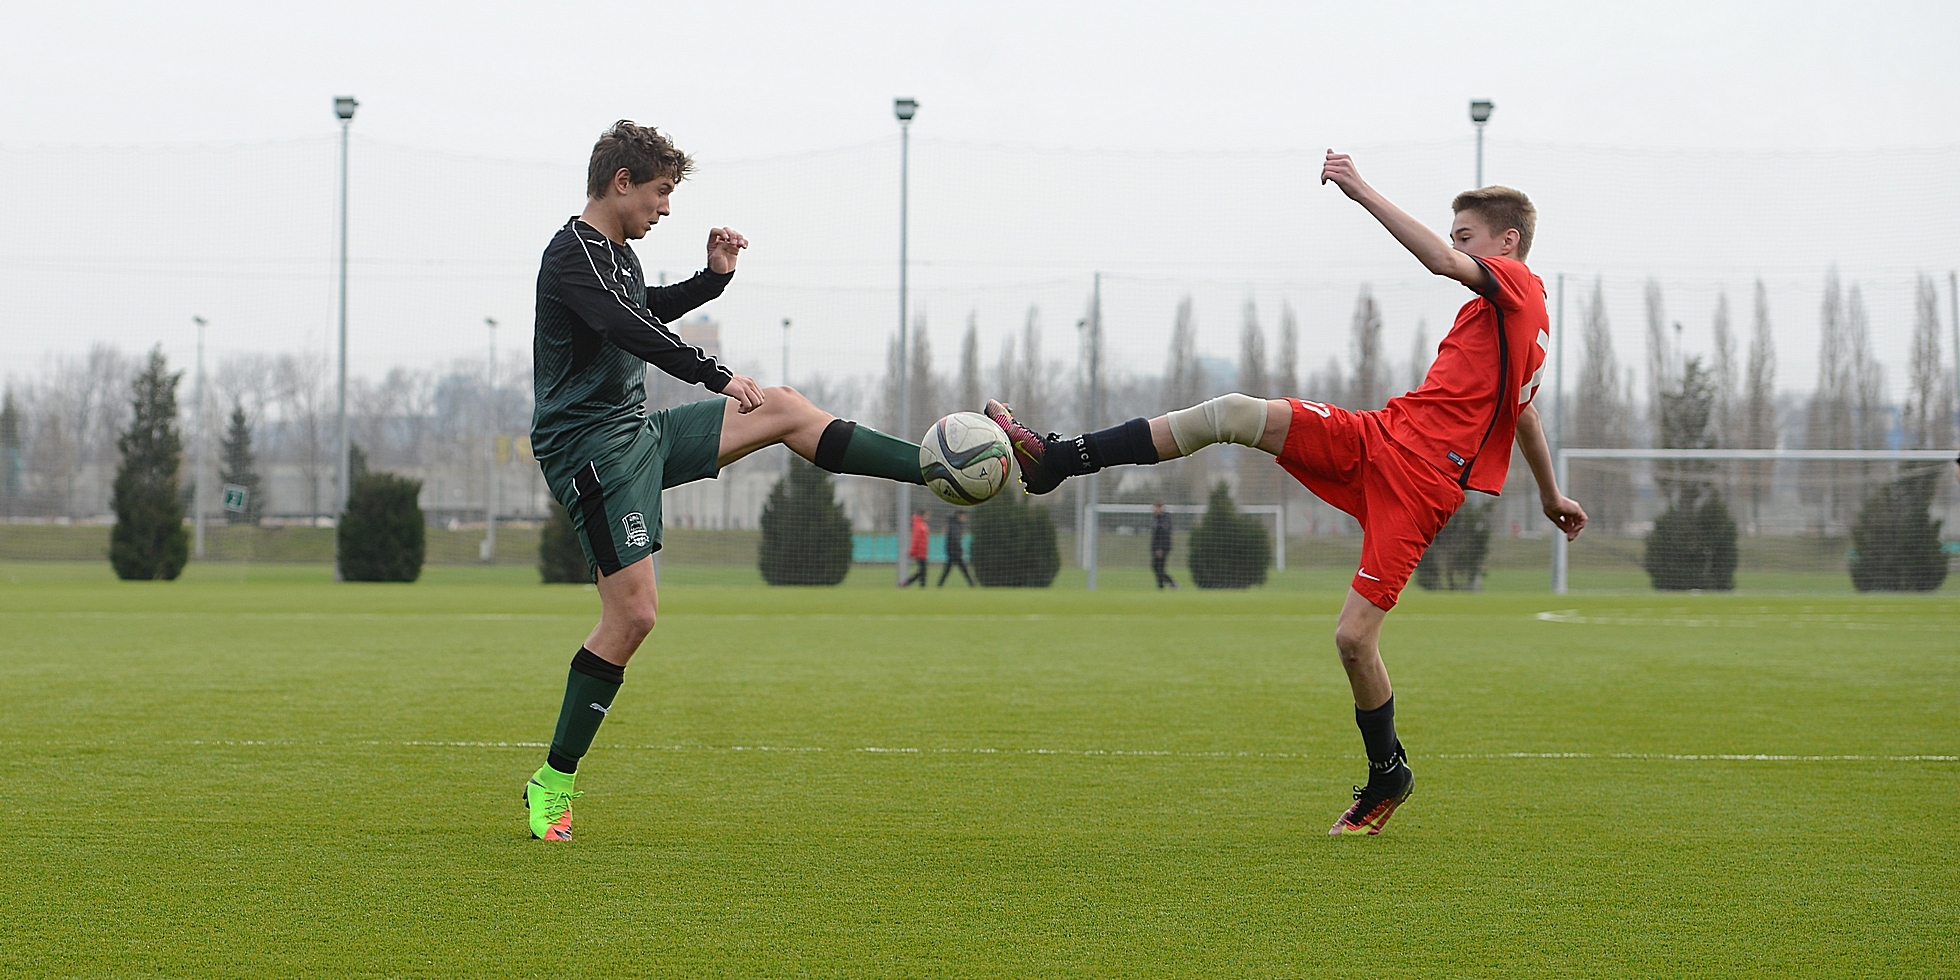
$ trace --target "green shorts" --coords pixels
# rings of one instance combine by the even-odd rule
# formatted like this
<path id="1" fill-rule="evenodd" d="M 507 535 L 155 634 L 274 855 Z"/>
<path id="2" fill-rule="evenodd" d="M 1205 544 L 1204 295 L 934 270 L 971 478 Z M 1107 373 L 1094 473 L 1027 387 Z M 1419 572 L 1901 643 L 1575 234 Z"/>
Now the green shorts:
<path id="1" fill-rule="evenodd" d="M 725 398 L 714 398 L 649 413 L 643 423 L 623 436 L 615 433 L 576 442 L 572 450 L 542 465 L 548 487 L 568 512 L 589 566 L 608 576 L 661 549 L 661 492 L 666 488 L 716 477 Z"/>

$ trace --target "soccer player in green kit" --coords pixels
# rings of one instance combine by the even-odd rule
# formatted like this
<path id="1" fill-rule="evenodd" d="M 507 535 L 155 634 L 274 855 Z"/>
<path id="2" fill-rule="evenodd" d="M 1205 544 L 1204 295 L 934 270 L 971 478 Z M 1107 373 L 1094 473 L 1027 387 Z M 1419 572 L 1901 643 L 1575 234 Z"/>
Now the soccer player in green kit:
<path id="1" fill-rule="evenodd" d="M 533 448 L 551 492 L 568 511 L 602 599 L 600 619 L 572 660 L 557 726 L 546 761 L 524 786 L 530 832 L 538 840 L 569 841 L 575 773 L 623 680 L 623 669 L 655 625 L 657 596 L 651 558 L 661 545 L 661 490 L 717 475 L 719 468 L 777 442 L 826 470 L 922 484 L 917 445 L 832 416 L 789 387 L 764 388 L 681 340 L 666 324 L 717 297 L 731 280 L 746 239 L 728 227 L 709 231 L 706 268 L 683 282 L 649 289 L 629 240 L 643 238 L 669 209 L 670 196 L 692 169 L 692 160 L 655 129 L 621 120 L 601 137 L 590 156 L 586 208 L 558 231 L 544 253 L 538 281 L 534 350 Z M 725 396 L 649 413 L 643 408 L 646 364 Z"/>

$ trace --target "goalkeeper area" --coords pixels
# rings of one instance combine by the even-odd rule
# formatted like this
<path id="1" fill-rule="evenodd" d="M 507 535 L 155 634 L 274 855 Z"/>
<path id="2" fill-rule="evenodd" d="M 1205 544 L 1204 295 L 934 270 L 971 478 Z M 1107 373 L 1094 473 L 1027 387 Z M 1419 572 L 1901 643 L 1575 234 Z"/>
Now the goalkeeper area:
<path id="1" fill-rule="evenodd" d="M 1381 838 L 1328 839 L 1357 768 L 1349 697 L 1329 641 L 1347 568 L 1316 567 L 1295 550 L 1267 588 L 1245 591 L 891 590 L 889 567 L 858 567 L 840 589 L 767 589 L 750 566 L 665 565 L 663 618 L 581 770 L 577 841 L 548 849 L 526 838 L 518 787 L 542 755 L 567 657 L 599 605 L 586 586 L 539 586 L 532 568 L 432 566 L 414 586 L 333 585 L 325 564 L 194 563 L 176 584 L 117 583 L 102 561 L 0 563 L 0 685 L 12 859 L 0 873 L 0 974 L 35 977 L 340 975 L 1271 976 L 1376 976 L 1937 975 L 1960 942 L 1960 813 L 1949 804 L 1960 753 L 1957 595 L 1550 595 L 1536 582 L 1494 574 L 1482 595 L 1411 588 L 1383 632 L 1418 790 Z"/>

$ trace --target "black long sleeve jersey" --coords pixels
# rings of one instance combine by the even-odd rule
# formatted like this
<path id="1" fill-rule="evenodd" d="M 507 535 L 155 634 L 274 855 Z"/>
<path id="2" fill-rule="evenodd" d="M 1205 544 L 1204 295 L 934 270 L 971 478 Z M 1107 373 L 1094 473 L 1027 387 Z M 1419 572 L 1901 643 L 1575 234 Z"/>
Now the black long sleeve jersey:
<path id="1" fill-rule="evenodd" d="M 720 392 L 734 375 L 705 352 L 682 341 L 667 324 L 720 295 L 733 275 L 704 270 L 685 281 L 648 290 L 638 259 L 630 246 L 616 243 L 575 216 L 554 236 L 544 253 L 537 284 L 534 344 L 534 387 L 533 452 L 542 460 L 568 448 L 582 434 L 611 429 L 632 430 L 644 416 L 645 362 L 681 380 Z"/>

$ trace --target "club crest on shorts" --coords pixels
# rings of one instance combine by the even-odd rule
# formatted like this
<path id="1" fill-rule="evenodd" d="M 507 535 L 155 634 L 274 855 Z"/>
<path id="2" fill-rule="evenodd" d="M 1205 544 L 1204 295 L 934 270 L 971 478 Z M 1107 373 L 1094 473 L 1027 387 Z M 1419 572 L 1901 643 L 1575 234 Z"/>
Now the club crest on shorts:
<path id="1" fill-rule="evenodd" d="M 635 548 L 644 546 L 649 543 L 649 537 L 645 521 L 641 513 L 633 512 L 625 515 L 621 520 L 625 533 L 626 546 Z"/>

